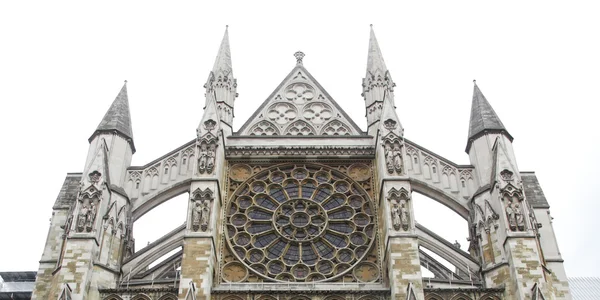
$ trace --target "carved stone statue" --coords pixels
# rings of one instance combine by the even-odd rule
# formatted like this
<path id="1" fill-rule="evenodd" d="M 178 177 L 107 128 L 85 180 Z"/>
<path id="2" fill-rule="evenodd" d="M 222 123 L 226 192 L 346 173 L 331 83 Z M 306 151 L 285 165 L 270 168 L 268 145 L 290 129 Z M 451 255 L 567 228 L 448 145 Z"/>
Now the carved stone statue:
<path id="1" fill-rule="evenodd" d="M 200 149 L 198 163 L 198 172 L 202 174 L 202 172 L 203 174 L 206 170 L 208 155 L 207 145 L 203 143 L 202 145 L 201 143 Z"/>
<path id="2" fill-rule="evenodd" d="M 211 143 L 208 150 L 207 154 L 206 169 L 207 173 L 212 173 L 214 166 L 215 162 L 216 148 L 215 144 L 213 144 Z"/>
<path id="3" fill-rule="evenodd" d="M 389 173 L 392 173 L 394 169 L 394 151 L 393 153 L 392 148 L 390 145 L 386 145 L 385 148 L 385 156 L 386 166 Z"/>
<path id="4" fill-rule="evenodd" d="M 83 203 L 78 215 L 77 224 L 77 232 L 83 232 L 85 228 L 86 223 L 89 209 L 87 205 L 88 204 Z"/>
<path id="5" fill-rule="evenodd" d="M 202 231 L 206 231 L 208 227 L 210 216 L 210 212 L 209 201 L 203 200 L 201 206 L 200 226 Z"/>
<path id="6" fill-rule="evenodd" d="M 393 165 L 397 173 L 400 174 L 402 171 L 402 165 L 403 165 L 402 161 L 402 157 L 400 147 L 398 144 L 395 144 L 393 150 L 392 149 L 393 159 Z"/>
<path id="7" fill-rule="evenodd" d="M 210 218 L 210 209 L 209 205 L 210 201 L 202 199 L 202 200 L 196 200 L 192 209 L 192 229 L 197 232 L 200 228 L 203 231 L 207 231 Z"/>
<path id="8" fill-rule="evenodd" d="M 408 230 L 409 226 L 409 215 L 408 210 L 406 206 L 406 203 L 403 199 L 400 204 L 400 208 L 399 209 L 400 213 L 400 217 L 402 228 L 406 231 Z"/>
<path id="9" fill-rule="evenodd" d="M 514 207 L 513 209 L 512 204 L 510 201 L 506 207 L 506 212 L 508 219 L 509 226 L 512 231 L 515 231 L 517 227 L 516 224 L 516 217 Z"/>
<path id="10" fill-rule="evenodd" d="M 96 210 L 96 205 L 93 200 L 90 200 L 90 208 L 87 212 L 86 223 L 86 229 L 89 233 L 90 232 L 92 231 L 96 215 L 97 209 Z"/>
<path id="11" fill-rule="evenodd" d="M 525 228 L 524 217 L 520 206 L 519 203 L 515 203 L 514 206 L 514 211 L 516 224 L 519 231 L 524 231 Z"/>
<path id="12" fill-rule="evenodd" d="M 192 229 L 197 232 L 200 227 L 200 223 L 202 213 L 202 209 L 201 205 L 199 201 L 196 201 L 192 209 Z"/>
<path id="13" fill-rule="evenodd" d="M 400 211 L 398 204 L 394 203 L 393 203 L 391 211 L 392 219 L 392 223 L 395 230 L 399 230 L 401 226 Z"/>

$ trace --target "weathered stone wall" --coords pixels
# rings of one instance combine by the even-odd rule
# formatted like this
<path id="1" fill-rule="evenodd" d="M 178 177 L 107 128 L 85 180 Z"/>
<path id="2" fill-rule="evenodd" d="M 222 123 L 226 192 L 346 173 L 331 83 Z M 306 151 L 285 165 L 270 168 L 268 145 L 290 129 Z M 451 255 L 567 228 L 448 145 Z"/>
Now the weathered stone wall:
<path id="1" fill-rule="evenodd" d="M 196 287 L 196 299 L 210 299 L 210 292 L 212 284 L 212 269 L 214 257 L 214 250 L 211 238 L 190 237 L 184 239 L 182 267 L 181 270 L 181 278 L 179 288 L 179 299 L 184 300 L 190 288 L 190 283 L 193 282 Z"/>

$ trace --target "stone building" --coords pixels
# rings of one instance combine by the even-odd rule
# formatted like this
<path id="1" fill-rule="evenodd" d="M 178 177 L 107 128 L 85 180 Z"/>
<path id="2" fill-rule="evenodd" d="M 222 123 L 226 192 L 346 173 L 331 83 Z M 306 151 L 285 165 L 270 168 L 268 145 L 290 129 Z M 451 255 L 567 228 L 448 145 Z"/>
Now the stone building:
<path id="1" fill-rule="evenodd" d="M 32 299 L 187 299 L 324 299 L 430 299 L 483 299 L 487 300 L 570 299 L 567 279 L 553 229 L 548 205 L 534 172 L 520 172 L 512 144 L 513 139 L 476 84 L 474 90 L 466 151 L 472 164 L 461 166 L 406 138 L 395 109 L 394 82 L 371 29 L 366 73 L 362 83 L 368 129 L 360 129 L 302 64 L 304 53 L 295 52 L 296 63 L 282 82 L 236 133 L 233 127 L 237 83 L 233 73 L 227 30 L 206 83 L 205 110 L 192 140 L 142 166 L 130 165 L 135 150 L 126 83 L 89 139 L 90 145 L 83 173 L 68 173 L 53 209 L 53 214 L 33 293 Z M 467 253 L 414 221 L 412 192 L 423 194 L 441 203 L 468 221 L 470 241 Z M 160 239 L 135 252 L 132 226 L 138 218 L 167 200 L 188 192 L 187 221 Z M 183 250 L 153 266 L 157 259 L 179 247 Z M 455 266 L 449 268 L 422 249 L 426 249 Z M 436 278 L 423 280 L 422 267 L 432 272 Z"/>

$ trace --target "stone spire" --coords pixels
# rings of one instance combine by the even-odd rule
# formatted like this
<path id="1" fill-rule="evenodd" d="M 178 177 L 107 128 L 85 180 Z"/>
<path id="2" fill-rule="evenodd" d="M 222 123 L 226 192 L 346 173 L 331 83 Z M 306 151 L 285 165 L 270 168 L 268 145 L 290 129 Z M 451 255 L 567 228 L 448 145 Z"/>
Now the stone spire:
<path id="1" fill-rule="evenodd" d="M 90 143 L 96 135 L 105 132 L 117 132 L 125 137 L 129 142 L 134 152 L 135 152 L 135 148 L 133 145 L 133 138 L 131 118 L 127 92 L 127 81 L 125 81 L 124 85 L 103 118 L 95 131 L 89 139 Z"/>
<path id="2" fill-rule="evenodd" d="M 220 75 L 233 76 L 232 71 L 231 53 L 230 48 L 228 32 L 228 26 L 226 26 L 226 30 L 221 43 L 217 57 L 214 64 L 212 72 L 217 78 L 219 74 Z"/>
<path id="3" fill-rule="evenodd" d="M 367 75 L 370 73 L 374 75 L 377 71 L 383 74 L 388 71 L 384 61 L 383 56 L 379 47 L 373 28 L 371 23 L 369 46 L 367 68 Z"/>
<path id="4" fill-rule="evenodd" d="M 362 84 L 363 88 L 363 95 L 365 102 L 368 131 L 368 134 L 374 135 L 378 127 L 377 124 L 381 119 L 381 115 L 384 104 L 384 98 L 387 98 L 391 103 L 392 107 L 395 107 L 393 89 L 395 85 L 386 66 L 371 24 L 367 67 L 366 74 Z"/>
<path id="5" fill-rule="evenodd" d="M 226 127 L 226 136 L 231 131 L 234 114 L 234 101 L 237 96 L 236 88 L 237 82 L 233 75 L 228 30 L 227 26 L 213 67 L 205 86 L 206 90 L 206 98 L 205 107 L 208 106 L 210 98 L 214 99 L 216 106 L 216 111 L 222 124 Z"/>
<path id="6" fill-rule="evenodd" d="M 486 133 L 494 132 L 506 135 L 511 142 L 513 138 L 507 131 L 500 119 L 490 104 L 482 93 L 474 80 L 474 88 L 470 119 L 469 128 L 469 135 L 467 147 L 467 153 L 468 153 L 471 143 L 480 136 Z"/>

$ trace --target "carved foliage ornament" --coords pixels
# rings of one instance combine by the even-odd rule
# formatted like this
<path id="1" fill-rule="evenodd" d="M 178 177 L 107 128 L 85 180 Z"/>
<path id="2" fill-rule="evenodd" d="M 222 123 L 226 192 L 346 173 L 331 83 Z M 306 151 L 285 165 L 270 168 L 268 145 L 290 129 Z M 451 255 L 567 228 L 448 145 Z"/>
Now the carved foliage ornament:
<path id="1" fill-rule="evenodd" d="M 507 182 L 509 182 L 513 180 L 513 172 L 509 171 L 508 169 L 504 169 L 504 170 L 500 172 L 500 175 L 503 180 Z"/>
<path id="2" fill-rule="evenodd" d="M 410 196 L 408 191 L 402 187 L 400 190 L 393 188 L 388 192 L 388 200 L 390 203 L 390 207 L 392 220 L 392 224 L 395 230 L 398 231 L 401 229 L 408 232 L 410 225 L 410 211 L 408 205 L 408 200 L 410 200 Z"/>
<path id="3" fill-rule="evenodd" d="M 210 220 L 210 216 L 212 204 L 214 199 L 213 193 L 208 187 L 204 191 L 199 188 L 192 193 L 191 200 L 193 202 L 192 207 L 192 227 L 193 231 L 198 231 L 200 230 L 204 232 L 207 231 Z"/>

